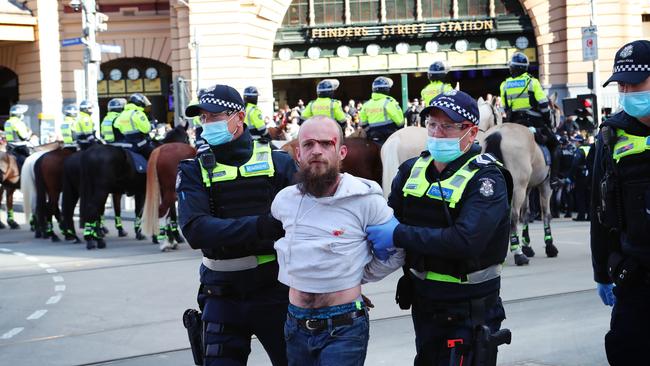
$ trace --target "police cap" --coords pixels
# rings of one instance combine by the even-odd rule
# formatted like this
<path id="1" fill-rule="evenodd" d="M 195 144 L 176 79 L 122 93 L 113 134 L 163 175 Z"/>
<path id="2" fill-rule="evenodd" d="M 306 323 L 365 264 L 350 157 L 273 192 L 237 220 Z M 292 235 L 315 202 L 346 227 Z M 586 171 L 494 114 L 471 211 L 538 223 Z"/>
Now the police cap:
<path id="1" fill-rule="evenodd" d="M 201 110 L 205 110 L 212 113 L 220 113 L 226 111 L 241 111 L 245 109 L 245 106 L 241 96 L 237 90 L 230 86 L 218 84 L 210 88 L 207 88 L 199 97 L 199 103 L 197 104 L 188 106 L 185 111 L 186 117 L 194 117 L 199 115 Z"/>
<path id="2" fill-rule="evenodd" d="M 647 79 L 650 75 L 650 41 L 646 40 L 637 40 L 623 46 L 616 54 L 612 76 L 602 86 L 606 86 L 611 82 L 620 82 L 628 84 L 638 84 Z"/>
<path id="3" fill-rule="evenodd" d="M 442 111 L 452 120 L 457 123 L 468 121 L 478 126 L 480 116 L 476 100 L 466 93 L 458 90 L 451 90 L 446 92 L 439 94 L 430 101 L 429 105 L 421 111 L 420 115 L 422 119 L 425 119 L 433 109 L 438 109 Z"/>

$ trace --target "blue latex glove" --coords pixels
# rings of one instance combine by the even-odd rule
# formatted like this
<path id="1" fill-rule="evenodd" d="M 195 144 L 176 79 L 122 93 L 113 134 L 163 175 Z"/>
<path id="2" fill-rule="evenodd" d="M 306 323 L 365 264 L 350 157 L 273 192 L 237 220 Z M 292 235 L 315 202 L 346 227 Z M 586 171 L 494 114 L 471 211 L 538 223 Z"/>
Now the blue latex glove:
<path id="1" fill-rule="evenodd" d="M 598 294 L 600 297 L 604 305 L 611 306 L 615 305 L 616 299 L 616 298 L 613 292 L 614 285 L 612 284 L 605 284 L 597 283 L 597 288 Z"/>
<path id="2" fill-rule="evenodd" d="M 383 224 L 367 226 L 366 231 L 368 235 L 367 238 L 371 243 L 374 250 L 381 250 L 392 249 L 394 248 L 393 241 L 393 233 L 395 229 L 399 222 L 394 216 L 390 220 Z"/>

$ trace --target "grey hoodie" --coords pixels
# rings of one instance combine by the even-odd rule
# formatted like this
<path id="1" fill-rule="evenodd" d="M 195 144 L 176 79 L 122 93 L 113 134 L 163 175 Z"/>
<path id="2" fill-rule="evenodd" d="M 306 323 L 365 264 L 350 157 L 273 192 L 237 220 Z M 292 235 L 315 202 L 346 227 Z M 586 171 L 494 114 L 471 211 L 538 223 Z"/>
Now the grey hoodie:
<path id="1" fill-rule="evenodd" d="M 386 223 L 394 214 L 383 197 L 381 189 L 377 183 L 345 173 L 341 177 L 337 190 L 333 196 L 317 198 L 300 192 L 296 185 L 285 188 L 276 195 L 271 208 L 272 215 L 282 222 L 286 235 L 275 243 L 279 266 L 279 281 L 291 287 L 304 292 L 319 293 L 328 293 L 352 288 L 362 283 L 377 281 L 404 265 L 404 252 L 400 249 L 386 261 L 381 261 L 372 255 L 371 246 L 366 239 L 366 226 Z"/>

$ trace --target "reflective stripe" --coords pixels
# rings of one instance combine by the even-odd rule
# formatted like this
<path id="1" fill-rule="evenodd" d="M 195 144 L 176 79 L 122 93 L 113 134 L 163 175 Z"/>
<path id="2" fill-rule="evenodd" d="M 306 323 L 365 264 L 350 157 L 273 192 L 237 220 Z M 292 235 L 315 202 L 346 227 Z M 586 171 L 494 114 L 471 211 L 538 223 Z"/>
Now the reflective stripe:
<path id="1" fill-rule="evenodd" d="M 580 149 L 584 152 L 585 156 L 587 156 L 590 150 L 590 146 L 588 145 L 583 145 L 585 146 L 580 146 Z"/>
<path id="2" fill-rule="evenodd" d="M 441 282 L 454 283 L 464 285 L 479 284 L 499 277 L 502 271 L 502 267 L 501 263 L 496 265 L 493 265 L 481 270 L 470 273 L 466 275 L 466 279 L 429 271 L 427 272 L 419 272 L 411 268 L 410 271 L 418 278 L 422 280 L 427 280 Z"/>
<path id="3" fill-rule="evenodd" d="M 272 157 L 272 153 L 269 143 L 260 143 L 257 139 L 253 143 L 253 152 L 251 157 L 248 162 L 238 168 L 237 167 L 223 164 L 219 164 L 212 170 L 212 181 L 210 181 L 208 172 L 202 165 L 199 159 L 203 181 L 206 187 L 211 186 L 211 183 L 222 181 L 229 181 L 234 180 L 239 176 L 243 177 L 264 176 L 273 177 L 275 172 Z"/>
<path id="4" fill-rule="evenodd" d="M 228 272 L 246 270 L 255 268 L 263 264 L 275 261 L 277 255 L 271 254 L 269 255 L 249 256 L 232 259 L 216 260 L 205 257 L 202 258 L 202 264 L 212 271 Z"/>
<path id="5" fill-rule="evenodd" d="M 621 129 L 617 129 L 616 131 L 618 138 L 614 148 L 613 157 L 617 163 L 624 157 L 642 153 L 650 149 L 650 136 L 638 136 L 629 134 Z"/>
<path id="6" fill-rule="evenodd" d="M 469 160 L 450 177 L 440 182 L 429 182 L 426 178 L 426 171 L 429 165 L 433 160 L 431 155 L 424 157 L 420 157 L 412 167 L 410 175 L 402 189 L 404 197 L 409 196 L 421 197 L 426 194 L 429 198 L 447 201 L 450 208 L 455 208 L 456 204 L 459 202 L 468 183 L 480 168 L 476 167 L 472 168 L 469 164 L 475 161 L 482 164 L 491 163 L 502 164 L 488 154 L 481 154 Z"/>

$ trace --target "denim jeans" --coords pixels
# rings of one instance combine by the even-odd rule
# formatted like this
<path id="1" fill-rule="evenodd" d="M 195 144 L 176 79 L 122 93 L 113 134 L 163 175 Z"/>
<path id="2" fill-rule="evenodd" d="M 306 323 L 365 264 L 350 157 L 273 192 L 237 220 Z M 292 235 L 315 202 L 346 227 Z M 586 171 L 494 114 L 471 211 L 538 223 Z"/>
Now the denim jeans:
<path id="1" fill-rule="evenodd" d="M 352 320 L 352 324 L 335 327 L 330 326 L 326 329 L 315 331 L 308 330 L 300 326 L 297 319 L 290 315 L 287 316 L 284 331 L 287 348 L 287 356 L 290 366 L 362 366 L 365 360 L 369 336 L 369 320 L 367 315 L 358 317 Z"/>

